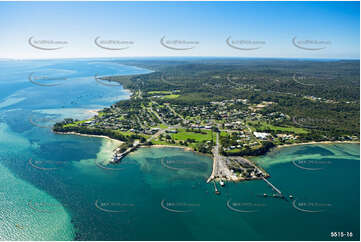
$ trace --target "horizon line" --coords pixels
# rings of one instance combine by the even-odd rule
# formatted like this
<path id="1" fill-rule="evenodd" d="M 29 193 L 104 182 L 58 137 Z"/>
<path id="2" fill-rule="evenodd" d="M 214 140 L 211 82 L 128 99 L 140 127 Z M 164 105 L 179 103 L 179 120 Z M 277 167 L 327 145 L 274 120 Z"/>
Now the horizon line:
<path id="1" fill-rule="evenodd" d="M 333 57 L 329 58 L 325 57 L 248 57 L 226 56 L 134 56 L 126 57 L 122 56 L 124 57 L 62 57 L 56 58 L 58 57 L 52 58 L 0 58 L 0 61 L 9 61 L 14 60 L 12 61 L 33 60 L 56 60 L 79 59 L 141 59 L 139 58 L 146 59 L 167 58 L 171 59 L 172 58 L 209 58 L 214 59 L 218 58 L 218 59 L 222 58 L 227 59 L 293 59 L 316 60 L 347 60 L 360 61 L 360 58 L 345 58 Z"/>

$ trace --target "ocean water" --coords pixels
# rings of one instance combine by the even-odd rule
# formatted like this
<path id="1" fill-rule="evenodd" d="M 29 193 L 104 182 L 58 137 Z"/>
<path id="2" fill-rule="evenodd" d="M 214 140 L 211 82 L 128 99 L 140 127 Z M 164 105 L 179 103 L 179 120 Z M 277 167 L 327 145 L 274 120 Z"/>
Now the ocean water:
<path id="1" fill-rule="evenodd" d="M 20 61 L 0 61 L 0 138 L 0 174 L 1 179 L 0 194 L 0 240 L 73 240 L 76 236 L 74 222 L 70 215 L 69 205 L 63 202 L 59 196 L 67 196 L 62 183 L 66 182 L 64 174 L 60 177 L 56 176 L 58 168 L 66 168 L 84 166 L 83 170 L 97 158 L 107 160 L 111 155 L 118 142 L 101 139 L 54 135 L 50 130 L 51 125 L 57 121 L 69 117 L 81 119 L 95 115 L 90 110 L 99 109 L 110 105 L 119 100 L 129 98 L 129 91 L 125 90 L 120 86 L 110 83 L 103 85 L 95 80 L 95 76 L 140 74 L 149 72 L 149 70 L 126 66 L 100 60 L 54 60 Z"/>
<path id="2" fill-rule="evenodd" d="M 55 121 L 67 117 L 85 118 L 94 114 L 88 111 L 110 105 L 117 100 L 128 98 L 130 93 L 120 87 L 101 85 L 94 80 L 94 75 L 115 75 L 145 73 L 149 70 L 118 65 L 109 61 L 91 60 L 59 60 L 55 61 L 20 61 L 0 62 L 0 68 L 7 71 L 0 73 L 0 224 L 0 239 L 11 240 L 209 240 L 333 240 L 331 232 L 352 232 L 353 237 L 339 238 L 345 240 L 359 240 L 360 145 L 354 144 L 303 145 L 275 150 L 264 156 L 253 159 L 271 174 L 270 181 L 286 195 L 293 195 L 293 199 L 283 200 L 271 197 L 263 197 L 264 192 L 272 196 L 272 189 L 263 181 L 253 181 L 238 183 L 228 183 L 223 187 L 217 186 L 222 194 L 215 195 L 213 184 L 205 183 L 212 169 L 212 157 L 176 148 L 141 148 L 127 156 L 119 166 L 106 164 L 118 142 L 101 138 L 53 134 L 49 128 Z M 30 82 L 28 76 L 35 77 L 32 73 L 46 78 L 38 78 L 41 84 L 58 84 L 53 86 L 42 86 Z"/>

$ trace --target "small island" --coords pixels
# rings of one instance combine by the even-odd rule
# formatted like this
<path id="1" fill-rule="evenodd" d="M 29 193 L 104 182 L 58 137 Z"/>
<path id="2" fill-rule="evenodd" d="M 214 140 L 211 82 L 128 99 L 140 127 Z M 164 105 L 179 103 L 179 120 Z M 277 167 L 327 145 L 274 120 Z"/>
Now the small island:
<path id="1" fill-rule="evenodd" d="M 161 63 L 152 67 L 157 71 L 145 75 L 95 78 L 98 83 L 110 86 L 114 81 L 132 91 L 131 99 L 120 101 L 100 111 L 93 117 L 87 120 L 76 120 L 69 118 L 54 125 L 53 132 L 61 133 L 104 136 L 124 142 L 115 150 L 111 163 L 119 163 L 129 153 L 142 146 L 168 146 L 181 147 L 213 156 L 213 170 L 208 181 L 237 181 L 268 178 L 269 174 L 246 157 L 263 155 L 271 149 L 278 146 L 320 142 L 359 142 L 359 122 L 353 120 L 359 113 L 357 101 L 337 100 L 309 95 L 304 95 L 294 87 L 313 89 L 303 84 L 293 74 L 286 78 L 284 75 L 276 76 L 255 70 L 246 75 L 236 68 L 231 69 L 223 64 L 196 64 L 198 65 Z M 265 76 L 276 83 L 283 82 L 288 83 L 290 91 L 283 88 L 271 90 L 254 80 L 264 80 Z M 334 108 L 342 110 L 343 114 L 351 115 L 340 120 L 340 112 Z M 149 63 L 137 63 L 143 67 L 149 67 Z M 351 124 L 343 127 L 342 122 Z"/>

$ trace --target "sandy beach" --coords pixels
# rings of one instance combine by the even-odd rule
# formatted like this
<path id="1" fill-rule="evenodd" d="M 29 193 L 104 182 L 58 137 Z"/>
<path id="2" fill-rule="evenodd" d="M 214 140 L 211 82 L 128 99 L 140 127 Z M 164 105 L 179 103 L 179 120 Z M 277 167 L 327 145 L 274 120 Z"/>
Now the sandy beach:
<path id="1" fill-rule="evenodd" d="M 210 154 L 203 153 L 196 151 L 189 147 L 182 146 L 176 145 L 161 145 L 157 144 L 159 145 L 148 145 L 150 146 L 142 145 L 138 147 L 143 148 L 179 148 L 184 150 L 187 151 L 195 152 L 200 155 L 204 155 L 210 157 L 212 157 L 212 155 Z"/>
<path id="2" fill-rule="evenodd" d="M 72 135 L 85 136 L 90 137 L 105 138 L 115 142 L 118 142 L 119 144 L 119 145 L 124 143 L 125 142 L 115 139 L 113 139 L 107 136 L 99 135 L 95 135 L 85 134 L 74 132 L 58 132 L 52 131 L 57 134 L 68 135 Z"/>
<path id="3" fill-rule="evenodd" d="M 98 115 L 99 111 L 103 110 L 101 109 L 97 109 L 93 110 L 88 110 L 89 113 L 96 115 Z"/>

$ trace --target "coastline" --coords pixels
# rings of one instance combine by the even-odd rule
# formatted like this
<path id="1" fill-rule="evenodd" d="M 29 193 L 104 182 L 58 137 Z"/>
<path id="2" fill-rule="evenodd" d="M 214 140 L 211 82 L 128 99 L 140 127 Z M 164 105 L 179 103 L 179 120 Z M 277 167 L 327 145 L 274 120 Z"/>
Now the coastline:
<path id="1" fill-rule="evenodd" d="M 358 141 L 310 141 L 312 142 L 302 143 L 286 144 L 282 145 L 278 145 L 269 150 L 266 154 L 272 151 L 280 149 L 289 147 L 307 145 L 328 144 L 360 144 L 360 142 Z M 183 146 L 177 145 L 163 145 L 157 144 L 155 145 L 140 145 L 139 148 L 179 148 L 188 151 L 194 152 L 198 154 L 205 155 L 209 157 L 214 157 L 210 154 L 203 153 L 196 151 L 190 147 Z M 56 134 L 69 135 L 75 135 L 89 137 L 103 138 L 119 143 L 119 145 L 124 143 L 124 141 L 117 140 L 104 135 L 97 135 L 85 134 L 74 132 L 63 132 L 51 131 Z M 251 162 L 252 158 L 256 158 L 258 156 L 243 156 L 241 157 Z"/>
<path id="2" fill-rule="evenodd" d="M 264 154 L 260 156 L 264 156 L 265 155 L 270 152 L 284 148 L 298 146 L 309 145 L 328 144 L 360 144 L 360 141 L 317 141 L 312 141 L 310 142 L 302 143 L 286 144 L 282 145 L 278 145 L 272 148 Z M 251 160 L 255 158 L 260 157 L 258 156 L 245 156 L 244 158 L 248 160 Z"/>
<path id="3" fill-rule="evenodd" d="M 63 132 L 51 131 L 56 134 L 67 135 L 74 135 L 90 137 L 103 138 L 116 142 L 120 143 L 118 144 L 122 144 L 125 142 L 123 141 L 122 141 L 108 137 L 108 136 L 101 135 L 97 135 L 85 134 L 74 132 Z"/>
<path id="4" fill-rule="evenodd" d="M 93 109 L 89 110 L 88 109 L 88 113 L 90 113 L 94 115 L 98 115 L 99 113 L 102 109 L 96 109 L 92 110 Z"/>
<path id="5" fill-rule="evenodd" d="M 189 151 L 194 152 L 200 155 L 204 155 L 209 157 L 213 157 L 212 156 L 211 154 L 203 153 L 196 151 L 190 147 L 183 146 L 177 145 L 161 145 L 157 144 L 159 145 L 140 145 L 139 148 L 177 148 L 182 149 L 186 151 Z"/>
<path id="6" fill-rule="evenodd" d="M 360 141 L 313 141 L 309 142 L 303 143 L 298 143 L 288 144 L 278 145 L 269 150 L 266 154 L 272 151 L 280 149 L 289 147 L 307 145 L 328 144 L 360 144 Z M 176 145 L 170 145 L 172 144 L 166 145 L 157 144 L 153 145 L 140 145 L 139 148 L 178 148 L 183 149 L 186 151 L 191 151 L 199 154 L 204 155 L 211 157 L 214 157 L 210 154 L 202 153 L 194 150 L 193 148 L 184 146 Z M 103 138 L 122 144 L 126 142 L 120 140 L 114 139 L 104 135 L 96 135 L 86 134 L 74 132 L 65 132 L 51 131 L 56 134 L 69 135 L 75 135 L 89 137 Z M 256 157 L 258 156 L 242 156 L 242 158 L 249 160 L 248 157 L 251 159 Z M 96 110 L 91 110 L 91 112 L 96 112 Z"/>
<path id="7" fill-rule="evenodd" d="M 288 147 L 297 146 L 307 145 L 330 144 L 360 144 L 360 141 L 309 141 L 311 142 L 297 143 L 277 145 L 265 152 L 263 155 L 265 155 L 270 152 L 276 150 Z M 141 148 L 179 148 L 185 151 L 191 151 L 201 155 L 205 155 L 209 157 L 213 158 L 213 155 L 199 152 L 190 147 L 186 146 L 167 144 L 159 144 L 145 145 L 143 144 L 138 146 L 138 143 L 137 146 L 134 150 L 138 147 Z M 111 138 L 107 136 L 103 135 L 98 135 L 86 134 L 74 132 L 59 132 L 53 131 L 54 133 L 59 134 L 63 134 L 84 136 L 100 138 L 105 138 L 114 142 L 116 142 L 120 145 L 126 142 L 117 139 Z M 242 178 L 240 177 L 235 179 L 234 178 L 226 179 L 229 183 L 230 181 L 234 182 L 238 182 L 250 180 L 258 180 L 258 178 L 249 179 L 247 178 Z M 255 166 L 258 166 L 252 160 L 252 158 L 256 158 L 262 155 L 258 155 L 254 156 L 237 156 L 246 160 L 251 163 Z M 219 181 L 219 178 L 214 177 L 213 173 L 215 169 L 215 162 L 213 161 L 212 173 L 207 182 L 213 180 Z M 130 89 L 125 89 L 120 81 L 116 81 L 122 86 L 125 91 L 129 92 L 129 101 L 134 94 L 134 92 Z M 102 109 L 98 109 L 94 110 L 89 110 L 88 112 L 94 115 L 98 115 Z M 261 167 L 258 167 L 267 174 L 266 178 L 271 176 Z M 112 76 L 103 77 L 104 80 L 108 80 Z M 117 155 L 117 153 L 114 148 L 113 153 Z M 132 149 L 129 153 L 133 151 Z M 232 157 L 237 157 L 236 155 Z"/>
<path id="8" fill-rule="evenodd" d="M 360 144 L 360 141 L 310 141 L 312 142 L 300 143 L 288 144 L 278 145 L 272 149 L 270 150 L 274 150 L 289 147 L 296 146 L 309 145 L 326 144 Z"/>
<path id="9" fill-rule="evenodd" d="M 177 145 L 161 145 L 157 144 L 159 145 L 140 145 L 139 148 L 175 148 L 184 149 L 185 151 L 189 151 L 194 152 L 198 154 L 205 155 L 211 157 L 212 157 L 210 154 L 202 153 L 194 150 L 190 147 L 183 146 Z M 108 137 L 108 136 L 101 135 L 97 135 L 85 134 L 74 132 L 63 132 L 51 131 L 56 134 L 67 135 L 75 135 L 88 137 L 103 138 L 116 142 L 117 142 L 120 144 L 122 144 L 126 142 L 122 141 Z"/>
<path id="10" fill-rule="evenodd" d="M 197 152 L 192 149 L 193 148 L 183 146 L 175 145 L 161 145 L 157 144 L 159 145 L 142 145 L 138 147 L 143 148 L 148 148 L 146 147 L 151 148 L 179 148 L 183 149 L 187 151 L 192 151 Z M 199 153 L 198 151 L 197 153 Z"/>

